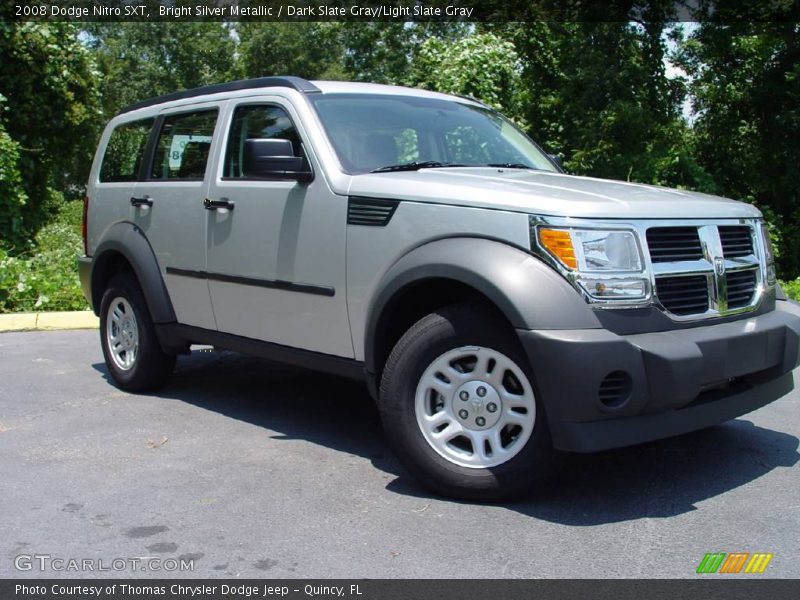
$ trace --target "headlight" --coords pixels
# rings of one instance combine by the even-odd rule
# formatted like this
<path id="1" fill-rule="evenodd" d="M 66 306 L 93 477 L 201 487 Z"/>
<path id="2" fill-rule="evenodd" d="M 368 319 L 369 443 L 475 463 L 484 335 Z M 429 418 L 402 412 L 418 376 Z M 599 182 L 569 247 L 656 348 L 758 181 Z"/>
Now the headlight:
<path id="1" fill-rule="evenodd" d="M 582 273 L 599 272 L 642 272 L 642 257 L 633 231 L 609 231 L 585 229 L 570 229 L 538 228 L 539 244 L 565 267 Z"/>
<path id="2" fill-rule="evenodd" d="M 643 272 L 644 261 L 636 235 L 633 231 L 539 226 L 536 231 L 539 246 L 556 260 L 566 271 L 568 278 L 576 284 L 594 301 L 614 303 L 622 301 L 639 302 L 649 297 L 649 280 Z"/>

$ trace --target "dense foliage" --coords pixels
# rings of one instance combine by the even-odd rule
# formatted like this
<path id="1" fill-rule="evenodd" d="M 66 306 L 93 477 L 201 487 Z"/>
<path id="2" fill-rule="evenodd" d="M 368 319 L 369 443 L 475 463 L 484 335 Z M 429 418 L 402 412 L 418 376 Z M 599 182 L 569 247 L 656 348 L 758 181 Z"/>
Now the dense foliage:
<path id="1" fill-rule="evenodd" d="M 553 24 L 539 23 L 530 28 L 527 24 L 504 26 L 498 29 L 512 40 L 521 57 L 526 116 L 533 137 L 539 140 L 552 152 L 560 154 L 570 172 L 649 183 L 696 188 L 708 188 L 700 170 L 691 159 L 687 126 L 680 116 L 680 107 L 686 92 L 684 82 L 666 77 L 664 58 L 666 54 L 666 24 L 643 26 L 632 23 L 575 23 Z"/>
<path id="2" fill-rule="evenodd" d="M 23 221 L 24 212 L 27 201 L 27 195 L 24 190 L 19 166 L 20 154 L 19 144 L 7 132 L 2 120 L 5 98 L 0 95 L 0 198 L 2 198 L 2 210 L 0 210 L 0 231 L 3 235 L 4 245 L 9 248 L 14 248 L 26 245 L 26 234 Z"/>
<path id="3" fill-rule="evenodd" d="M 53 220 L 42 228 L 35 237 L 33 249 L 24 253 L 11 256 L 0 247 L 0 312 L 11 311 L 56 310 L 85 310 L 89 307 L 83 296 L 77 276 L 76 260 L 82 249 L 81 230 L 82 202 L 61 202 L 61 208 Z"/>
<path id="4" fill-rule="evenodd" d="M 59 207 L 51 201 L 62 193 L 71 197 L 79 195 L 85 183 L 103 116 L 99 108 L 98 80 L 94 58 L 87 47 L 79 41 L 77 28 L 69 23 L 13 23 L 0 20 L 0 94 L 5 98 L 0 123 L 16 146 L 12 160 L 20 176 L 25 201 L 10 219 L 3 219 L 0 235 L 13 252 L 27 252 L 25 241 L 55 214 Z M 10 168 L 11 179 L 3 181 L 2 186 L 14 186 L 14 168 Z M 17 193 L 15 204 L 19 208 L 21 197 Z"/>
<path id="5" fill-rule="evenodd" d="M 692 98 L 696 119 L 693 129 L 697 160 L 703 165 L 721 194 L 757 204 L 781 231 L 779 267 L 783 273 L 793 276 L 800 274 L 800 115 L 800 26 L 796 23 L 706 23 L 690 36 L 676 59 L 692 78 Z"/>
<path id="6" fill-rule="evenodd" d="M 410 85 L 447 93 L 463 94 L 479 99 L 522 124 L 524 117 L 524 108 L 521 101 L 522 80 L 520 74 L 520 62 L 513 43 L 489 32 L 467 36 L 453 41 L 430 37 L 420 47 L 405 83 Z"/>
<path id="7" fill-rule="evenodd" d="M 123 107 L 148 97 L 238 78 L 240 74 L 235 42 L 228 27 L 216 22 L 181 22 L 123 23 L 91 23 L 84 35 L 84 44 L 90 51 L 97 65 L 99 85 L 105 117 L 109 118 Z"/>
<path id="8" fill-rule="evenodd" d="M 81 195 L 97 138 L 105 122 L 123 106 L 146 97 L 220 81 L 276 74 L 408 85 L 474 96 L 502 110 L 528 131 L 548 152 L 560 155 L 569 172 L 699 190 L 745 200 L 760 207 L 771 223 L 782 277 L 794 280 L 800 273 L 800 29 L 796 22 L 716 22 L 709 17 L 699 24 L 675 25 L 663 2 L 651 2 L 632 19 L 616 22 L 437 23 L 106 23 L 102 24 L 18 23 L 0 19 L 0 239 L 0 310 L 79 306 L 73 266 L 64 253 L 80 251 L 74 224 L 64 225 L 77 214 L 76 202 L 59 214 L 58 205 Z M 692 108 L 689 120 L 683 112 L 687 100 Z M 683 70 L 668 74 L 668 62 Z"/>

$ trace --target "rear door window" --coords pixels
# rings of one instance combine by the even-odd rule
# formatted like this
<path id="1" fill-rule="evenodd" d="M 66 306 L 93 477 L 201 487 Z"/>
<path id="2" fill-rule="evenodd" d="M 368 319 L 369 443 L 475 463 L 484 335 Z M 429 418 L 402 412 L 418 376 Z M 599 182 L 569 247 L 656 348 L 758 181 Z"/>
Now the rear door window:
<path id="1" fill-rule="evenodd" d="M 153 118 L 144 120 L 121 124 L 114 129 L 106 146 L 99 177 L 101 182 L 132 182 L 138 179 L 139 171 L 143 161 L 148 140 L 154 120 Z"/>
<path id="2" fill-rule="evenodd" d="M 214 109 L 166 116 L 157 140 L 151 175 L 151 179 L 160 180 L 203 180 L 210 152 L 212 137 L 217 118 L 218 111 Z"/>

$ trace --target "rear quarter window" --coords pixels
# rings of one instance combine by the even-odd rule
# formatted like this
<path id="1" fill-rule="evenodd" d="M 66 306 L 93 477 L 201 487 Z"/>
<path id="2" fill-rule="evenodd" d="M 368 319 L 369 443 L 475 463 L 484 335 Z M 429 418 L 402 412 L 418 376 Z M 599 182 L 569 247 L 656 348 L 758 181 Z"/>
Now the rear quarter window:
<path id="1" fill-rule="evenodd" d="M 106 146 L 99 177 L 101 182 L 132 182 L 138 179 L 139 170 L 143 160 L 148 139 L 154 122 L 153 118 L 144 120 L 121 124 L 114 129 Z"/>

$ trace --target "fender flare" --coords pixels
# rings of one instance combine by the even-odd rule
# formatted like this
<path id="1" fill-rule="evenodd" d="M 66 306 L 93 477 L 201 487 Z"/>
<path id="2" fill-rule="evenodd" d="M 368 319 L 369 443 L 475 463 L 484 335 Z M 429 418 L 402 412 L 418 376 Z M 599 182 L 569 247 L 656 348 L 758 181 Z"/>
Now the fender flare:
<path id="1" fill-rule="evenodd" d="M 105 270 L 110 267 L 109 259 L 114 251 L 123 256 L 131 266 L 140 284 L 154 323 L 171 323 L 176 321 L 175 313 L 154 252 L 143 231 L 132 222 L 117 222 L 106 231 L 93 256 L 91 276 L 92 304 L 97 314 L 104 289 L 101 283 L 107 279 Z"/>
<path id="2" fill-rule="evenodd" d="M 597 329 L 603 327 L 586 302 L 562 276 L 531 254 L 506 243 L 482 238 L 443 238 L 420 246 L 403 255 L 384 275 L 370 304 L 365 331 L 365 371 L 375 374 L 377 369 L 376 340 L 385 310 L 397 293 L 411 285 L 433 278 L 450 279 L 468 285 L 485 296 L 500 310 L 515 329 L 535 330 L 560 329 Z"/>

